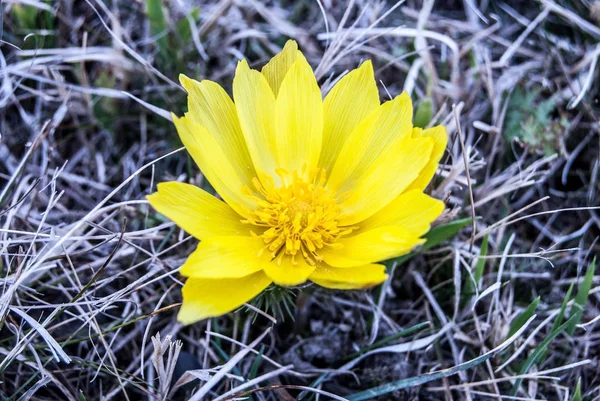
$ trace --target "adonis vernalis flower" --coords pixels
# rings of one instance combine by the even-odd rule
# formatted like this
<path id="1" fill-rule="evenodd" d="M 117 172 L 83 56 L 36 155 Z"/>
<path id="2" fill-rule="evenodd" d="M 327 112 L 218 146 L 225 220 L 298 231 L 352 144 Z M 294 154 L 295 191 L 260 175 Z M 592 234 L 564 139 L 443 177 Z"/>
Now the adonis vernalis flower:
<path id="1" fill-rule="evenodd" d="M 217 83 L 205 80 L 200 82 L 181 76 L 181 82 L 188 93 L 188 113 L 174 122 L 182 142 L 223 201 L 192 185 L 176 182 L 160 183 L 157 192 L 148 197 L 152 206 L 201 242 L 181 268 L 181 274 L 188 277 L 183 289 L 183 303 L 178 316 L 180 321 L 187 324 L 234 310 L 260 293 L 272 283 L 282 286 L 299 285 L 309 280 L 321 286 L 336 289 L 360 289 L 377 285 L 386 279 L 385 266 L 376 262 L 406 254 L 425 241 L 421 238 L 444 209 L 444 203 L 422 193 L 434 175 L 447 143 L 447 135 L 443 125 L 424 130 L 412 126 L 413 107 L 407 93 L 381 104 L 370 60 L 345 75 L 323 99 L 313 71 L 294 41 L 289 41 L 281 52 L 259 71 L 250 69 L 245 59 L 238 63 L 233 82 L 233 101 Z"/>

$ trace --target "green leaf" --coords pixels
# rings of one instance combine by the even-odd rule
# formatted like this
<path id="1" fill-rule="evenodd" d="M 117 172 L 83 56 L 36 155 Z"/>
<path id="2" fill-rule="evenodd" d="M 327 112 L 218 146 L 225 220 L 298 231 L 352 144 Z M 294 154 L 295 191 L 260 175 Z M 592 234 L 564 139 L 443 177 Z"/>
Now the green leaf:
<path id="1" fill-rule="evenodd" d="M 156 37 L 156 42 L 162 57 L 167 57 L 166 51 L 167 53 L 169 51 L 168 38 L 167 36 L 168 28 L 162 6 L 162 0 L 146 0 L 146 5 L 151 34 Z"/>
<path id="2" fill-rule="evenodd" d="M 592 286 L 595 269 L 596 260 L 595 257 L 588 267 L 585 277 L 579 288 L 570 311 L 570 315 L 576 318 L 572 323 L 566 330 L 569 335 L 572 335 L 577 325 L 580 321 L 588 298 L 589 292 Z"/>
<path id="3" fill-rule="evenodd" d="M 187 46 L 190 42 L 191 36 L 192 34 L 189 22 L 187 16 L 178 21 L 176 28 L 178 34 L 183 46 Z M 193 21 L 197 21 L 199 14 L 199 8 L 195 6 L 189 14 L 188 14 Z"/>
<path id="4" fill-rule="evenodd" d="M 571 401 L 580 401 L 582 400 L 581 389 L 581 377 L 579 377 L 577 383 L 576 388 L 572 398 L 571 397 Z"/>
<path id="5" fill-rule="evenodd" d="M 424 237 L 428 241 L 423 245 L 422 249 L 429 249 L 452 237 L 458 233 L 461 229 L 468 225 L 472 222 L 472 218 L 464 218 L 442 225 L 435 227 L 428 232 Z"/>
<path id="6" fill-rule="evenodd" d="M 432 118 L 433 111 L 433 105 L 431 99 L 425 97 L 419 104 L 415 113 L 414 119 L 414 123 L 413 123 L 415 127 L 424 128 L 429 124 Z"/>
<path id="7" fill-rule="evenodd" d="M 426 239 L 426 243 L 419 249 L 424 250 L 429 249 L 454 236 L 464 227 L 472 222 L 472 218 L 466 218 L 462 219 L 456 220 L 446 224 L 435 227 L 422 237 Z M 413 258 L 416 253 L 412 253 L 390 260 L 391 263 L 401 264 Z"/>
<path id="8" fill-rule="evenodd" d="M 562 117 L 554 118 L 556 103 L 554 99 L 542 100 L 541 89 L 533 87 L 529 88 L 516 87 L 510 98 L 506 114 L 504 135 L 510 141 L 517 139 L 531 152 L 544 154 L 549 156 L 560 151 L 560 140 L 568 129 L 568 120 L 563 123 Z"/>
<path id="9" fill-rule="evenodd" d="M 465 289 L 465 294 L 475 295 L 476 290 L 479 286 L 480 281 L 483 275 L 486 260 L 485 258 L 488 252 L 488 241 L 489 235 L 485 235 L 483 238 L 480 249 L 480 253 L 473 273 L 473 281 L 470 276 L 466 278 Z"/>
<path id="10" fill-rule="evenodd" d="M 86 401 L 86 398 L 83 392 L 81 391 L 83 390 L 79 390 L 79 394 L 78 395 L 79 401 Z"/>
<path id="11" fill-rule="evenodd" d="M 260 366 L 262 362 L 265 346 L 263 345 L 262 344 L 258 354 L 252 364 L 250 370 L 248 377 L 249 381 L 257 377 L 257 373 Z"/>
<path id="12" fill-rule="evenodd" d="M 480 256 L 477 263 L 474 274 L 475 282 L 478 285 L 483 275 L 484 270 L 486 261 L 485 256 L 487 256 L 488 250 L 488 245 L 489 235 L 486 234 L 483 239 L 480 251 Z"/>
<path id="13" fill-rule="evenodd" d="M 530 303 L 528 307 L 518 316 L 514 320 L 511 324 L 509 332 L 507 337 L 510 337 L 520 329 L 529 319 L 534 314 L 536 309 L 539 304 L 540 300 L 540 295 L 534 301 Z"/>
<path id="14" fill-rule="evenodd" d="M 12 9 L 15 16 L 17 26 L 24 30 L 33 30 L 39 28 L 36 22 L 37 12 L 37 8 L 30 5 L 13 4 Z"/>

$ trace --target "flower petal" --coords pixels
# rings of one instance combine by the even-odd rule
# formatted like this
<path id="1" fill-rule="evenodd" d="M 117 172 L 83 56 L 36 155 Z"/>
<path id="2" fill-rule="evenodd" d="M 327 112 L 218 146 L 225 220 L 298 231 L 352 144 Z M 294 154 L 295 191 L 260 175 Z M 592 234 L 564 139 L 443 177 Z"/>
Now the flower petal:
<path id="1" fill-rule="evenodd" d="M 259 176 L 266 174 L 276 179 L 275 170 L 278 166 L 276 157 L 277 153 L 277 147 L 275 129 L 275 97 L 264 75 L 257 71 L 249 68 L 246 60 L 242 60 L 238 63 L 233 83 L 233 91 L 235 103 L 243 134 L 256 171 Z"/>
<path id="2" fill-rule="evenodd" d="M 412 138 L 412 104 L 409 96 L 405 93 L 381 105 L 357 126 L 346 141 L 332 170 L 327 186 L 331 190 L 336 191 L 340 200 L 341 213 L 339 225 L 353 225 L 371 216 L 402 192 L 417 178 L 419 173 L 430 159 L 432 144 L 430 138 Z"/>
<path id="3" fill-rule="evenodd" d="M 249 232 L 249 226 L 241 223 L 241 217 L 229 206 L 203 190 L 193 185 L 177 182 L 167 182 L 158 184 L 158 191 L 153 194 L 147 196 L 148 202 L 160 213 L 167 217 L 190 234 L 199 239 L 204 239 L 215 236 L 238 235 Z"/>
<path id="4" fill-rule="evenodd" d="M 410 137 L 412 130 L 412 103 L 407 93 L 403 92 L 402 94 L 378 107 L 353 130 L 345 142 L 330 175 L 327 186 L 342 192 L 350 191 L 367 171 L 380 160 L 381 156 L 388 152 L 391 145 L 401 139 Z"/>
<path id="5" fill-rule="evenodd" d="M 293 263 L 290 257 L 285 257 L 264 263 L 264 271 L 271 280 L 277 284 L 283 286 L 292 286 L 304 283 L 315 269 L 315 267 L 308 265 L 302 257 L 303 256 L 297 256 L 294 263 Z"/>
<path id="6" fill-rule="evenodd" d="M 321 250 L 320 255 L 326 263 L 332 266 L 345 268 L 363 265 L 385 260 L 403 255 L 409 252 L 415 247 L 425 242 L 425 240 L 419 238 L 404 228 L 396 226 L 387 226 L 385 227 L 380 227 L 352 236 L 340 239 L 338 242 L 342 247 L 330 248 L 326 247 Z"/>
<path id="7" fill-rule="evenodd" d="M 289 69 L 294 63 L 294 62 L 300 58 L 304 58 L 303 54 L 298 49 L 296 41 L 292 40 L 288 40 L 281 52 L 276 55 L 262 68 L 261 72 L 265 77 L 275 96 L 277 96 L 285 76 Z"/>
<path id="8" fill-rule="evenodd" d="M 371 264 L 353 267 L 343 268 L 332 267 L 325 264 L 320 264 L 308 279 L 321 286 L 334 289 L 360 289 L 369 288 L 379 284 L 387 278 L 385 271 L 385 266 L 380 264 Z"/>
<path id="9" fill-rule="evenodd" d="M 173 120 L 181 140 L 188 151 L 204 175 L 219 194 L 236 212 L 243 216 L 248 216 L 248 210 L 257 209 L 256 201 L 243 192 L 242 188 L 249 185 L 245 176 L 240 176 L 238 170 L 231 164 L 230 159 L 214 137 L 202 126 L 196 123 L 189 117 L 178 118 L 173 114 Z"/>
<path id="10" fill-rule="evenodd" d="M 417 178 L 419 173 L 429 160 L 433 142 L 428 138 L 413 138 L 407 137 L 391 145 L 388 150 L 375 162 L 371 165 L 370 169 L 362 173 L 352 189 L 343 197 L 340 206 L 340 212 L 339 225 L 354 225 L 373 215 L 401 193 Z"/>
<path id="11" fill-rule="evenodd" d="M 276 102 L 275 116 L 276 124 L 276 137 L 278 166 L 290 172 L 296 171 L 300 173 L 304 167 L 309 171 L 317 166 L 321 149 L 323 125 L 323 105 L 320 90 L 310 65 L 302 58 L 296 61 L 290 68 L 283 81 Z"/>
<path id="12" fill-rule="evenodd" d="M 187 325 L 211 317 L 220 316 L 237 308 L 249 301 L 264 290 L 272 281 L 262 272 L 258 272 L 247 276 L 238 278 L 222 279 L 203 279 L 189 278 L 186 282 L 182 290 L 183 298 L 183 303 L 178 314 L 178 320 L 182 323 Z"/>
<path id="13" fill-rule="evenodd" d="M 427 187 L 434 176 L 436 172 L 447 145 L 448 137 L 445 127 L 441 125 L 428 129 L 424 130 L 414 127 L 412 135 L 415 138 L 424 137 L 433 139 L 433 148 L 431 154 L 430 160 L 420 173 L 418 177 L 411 185 L 408 189 L 418 189 L 422 191 Z"/>
<path id="14" fill-rule="evenodd" d="M 263 269 L 265 261 L 258 257 L 259 252 L 264 246 L 263 242 L 260 238 L 248 236 L 229 236 L 225 237 L 214 237 L 202 241 L 197 248 L 188 258 L 180 270 L 180 273 L 185 276 L 195 278 L 210 278 L 214 279 L 223 278 L 231 278 L 247 276 Z"/>
<path id="15" fill-rule="evenodd" d="M 342 77 L 326 96 L 324 102 L 324 117 L 323 144 L 320 158 L 319 167 L 324 168 L 327 173 L 331 172 L 335 162 L 346 140 L 357 125 L 380 105 L 379 94 L 375 80 L 371 60 L 366 60 L 361 66 Z"/>
<path id="16" fill-rule="evenodd" d="M 397 226 L 402 227 L 416 236 L 421 236 L 429 231 L 430 225 L 443 211 L 445 207 L 444 203 L 421 192 L 421 190 L 410 190 L 401 194 L 372 216 L 361 222 L 358 230 L 352 233 L 355 235 L 375 228 L 387 226 Z"/>
<path id="17" fill-rule="evenodd" d="M 234 103 L 221 86 L 214 82 L 206 80 L 200 82 L 190 79 L 184 75 L 180 75 L 180 82 L 188 93 L 188 111 L 187 116 L 193 121 L 202 126 L 210 133 L 227 157 L 229 162 L 239 177 L 249 184 L 256 175 L 242 132 Z"/>
<path id="18" fill-rule="evenodd" d="M 278 285 L 287 286 L 297 285 L 306 281 L 315 268 L 307 264 L 302 257 L 298 256 L 294 263 L 288 256 L 273 260 L 273 256 L 268 251 L 260 252 L 266 246 L 260 237 L 253 237 L 233 236 L 231 237 L 213 237 L 206 241 L 202 241 L 181 268 L 180 273 L 185 276 L 197 279 L 201 278 L 210 279 L 241 277 L 262 270 Z"/>

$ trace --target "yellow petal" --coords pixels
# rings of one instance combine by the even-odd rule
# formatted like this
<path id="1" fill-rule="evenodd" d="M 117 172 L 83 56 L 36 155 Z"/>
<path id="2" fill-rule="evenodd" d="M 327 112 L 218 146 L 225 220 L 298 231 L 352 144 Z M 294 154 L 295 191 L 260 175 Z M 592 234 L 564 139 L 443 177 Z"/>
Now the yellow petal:
<path id="1" fill-rule="evenodd" d="M 308 265 L 302 257 L 303 256 L 297 256 L 295 262 L 293 263 L 290 257 L 284 257 L 280 260 L 270 261 L 264 264 L 264 271 L 269 278 L 278 285 L 285 286 L 292 286 L 304 283 L 315 269 L 315 267 Z"/>
<path id="2" fill-rule="evenodd" d="M 402 139 L 410 137 L 412 130 L 412 103 L 407 93 L 403 92 L 402 94 L 378 107 L 353 130 L 345 142 L 330 175 L 327 186 L 342 192 L 350 191 L 367 171 L 380 160 L 381 156 L 387 153 L 391 145 Z"/>
<path id="3" fill-rule="evenodd" d="M 369 288 L 379 284 L 387 278 L 385 271 L 385 266 L 380 264 L 371 264 L 354 267 L 342 268 L 331 267 L 325 264 L 320 264 L 308 279 L 321 286 L 334 289 L 360 289 Z"/>
<path id="4" fill-rule="evenodd" d="M 403 255 L 409 252 L 415 247 L 425 242 L 425 240 L 419 238 L 404 228 L 396 226 L 388 226 L 373 229 L 360 234 L 340 239 L 338 242 L 343 247 L 339 248 L 332 248 L 326 247 L 321 250 L 320 255 L 327 264 L 336 267 L 353 267 L 385 260 Z"/>
<path id="5" fill-rule="evenodd" d="M 221 86 L 214 82 L 206 80 L 199 82 L 180 74 L 180 81 L 188 93 L 188 110 L 187 117 L 196 123 L 206 128 L 220 147 L 238 176 L 243 179 L 249 184 L 256 175 L 242 132 L 234 103 Z"/>
<path id="6" fill-rule="evenodd" d="M 289 69 L 294 63 L 294 62 L 300 58 L 304 58 L 303 54 L 298 49 L 296 41 L 292 40 L 288 40 L 281 52 L 276 55 L 262 68 L 261 72 L 265 77 L 275 96 L 277 96 L 285 76 Z"/>
<path id="7" fill-rule="evenodd" d="M 276 102 L 276 130 L 277 156 L 279 167 L 291 172 L 296 171 L 300 173 L 305 166 L 309 171 L 317 166 L 321 149 L 323 125 L 323 108 L 320 90 L 313 72 L 309 64 L 303 58 L 297 60 L 290 68 L 283 81 Z"/>
<path id="8" fill-rule="evenodd" d="M 417 178 L 420 171 L 428 161 L 431 153 L 431 138 L 411 138 L 412 130 L 412 104 L 409 96 L 404 93 L 394 99 L 381 105 L 358 125 L 352 132 L 344 144 L 332 171 L 326 187 L 337 192 L 341 202 L 340 225 L 352 225 L 369 217 L 383 207 L 404 190 Z"/>
<path id="9" fill-rule="evenodd" d="M 378 89 L 375 80 L 371 61 L 367 60 L 358 68 L 350 72 L 342 78 L 338 82 L 327 95 L 324 101 L 324 116 L 323 145 L 320 158 L 319 167 L 324 168 L 326 172 L 330 173 L 337 158 L 346 140 L 350 135 L 354 128 L 380 105 Z"/>
<path id="10" fill-rule="evenodd" d="M 297 285 L 306 281 L 315 268 L 307 264 L 301 256 L 296 257 L 295 263 L 288 257 L 274 260 L 270 253 L 266 251 L 261 252 L 265 245 L 261 237 L 252 237 L 233 236 L 229 237 L 214 237 L 201 242 L 181 268 L 180 274 L 197 279 L 202 278 L 206 279 L 231 278 L 244 276 L 262 270 L 278 285 L 287 286 Z"/>
<path id="11" fill-rule="evenodd" d="M 264 75 L 257 71 L 250 69 L 245 59 L 238 63 L 233 83 L 233 91 L 235 103 L 243 134 L 255 168 L 259 176 L 266 174 L 276 179 L 275 169 L 279 167 L 276 160 L 277 148 L 275 129 L 275 97 Z"/>
<path id="12" fill-rule="evenodd" d="M 219 194 L 236 212 L 243 216 L 248 216 L 248 210 L 257 209 L 256 201 L 243 193 L 242 188 L 250 185 L 245 176 L 241 176 L 238 170 L 231 164 L 230 159 L 214 137 L 202 126 L 198 124 L 188 117 L 178 118 L 173 114 L 173 120 L 181 140 L 188 151 L 204 175 Z"/>
<path id="13" fill-rule="evenodd" d="M 272 281 L 262 272 L 258 272 L 247 276 L 238 278 L 222 279 L 203 279 L 189 278 L 186 282 L 182 290 L 183 298 L 183 303 L 178 314 L 178 320 L 184 324 L 190 324 L 211 317 L 219 316 L 234 310 L 252 299 L 266 288 Z"/>
<path id="14" fill-rule="evenodd" d="M 194 185 L 176 182 L 167 182 L 158 184 L 158 191 L 146 197 L 151 205 L 160 213 L 167 217 L 190 234 L 199 239 L 204 239 L 215 236 L 241 235 L 249 232 L 249 226 L 241 223 L 241 216 L 228 205 Z"/>
<path id="15" fill-rule="evenodd" d="M 353 233 L 357 234 L 380 227 L 389 226 L 400 226 L 416 236 L 421 236 L 429 230 L 431 222 L 435 221 L 443 211 L 445 207 L 444 203 L 421 192 L 421 190 L 410 190 L 401 194 L 372 216 L 360 223 L 358 230 Z"/>
<path id="16" fill-rule="evenodd" d="M 188 277 L 199 278 L 232 278 L 246 276 L 263 269 L 264 261 L 257 256 L 264 245 L 262 240 L 256 237 L 228 236 L 226 237 L 213 237 L 202 241 L 197 248 L 188 258 L 180 270 L 181 274 Z"/>
<path id="17" fill-rule="evenodd" d="M 389 149 L 360 176 L 352 189 L 344 196 L 340 205 L 339 225 L 354 225 L 373 215 L 406 189 L 417 178 L 419 173 L 429 160 L 433 142 L 428 138 L 412 138 L 408 137 L 389 146 Z"/>
<path id="18" fill-rule="evenodd" d="M 431 154 L 430 160 L 420 173 L 418 177 L 411 185 L 408 189 L 415 189 L 424 190 L 429 184 L 436 172 L 440 161 L 446 148 L 448 140 L 448 136 L 445 127 L 440 125 L 426 130 L 423 130 L 419 128 L 413 128 L 413 137 L 422 137 L 431 138 L 433 141 L 433 148 Z"/>

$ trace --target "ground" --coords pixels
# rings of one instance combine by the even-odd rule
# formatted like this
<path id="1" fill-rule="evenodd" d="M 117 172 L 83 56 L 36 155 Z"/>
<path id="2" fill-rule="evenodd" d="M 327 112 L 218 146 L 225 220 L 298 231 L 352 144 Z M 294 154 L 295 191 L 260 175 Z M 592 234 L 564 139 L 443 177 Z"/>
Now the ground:
<path id="1" fill-rule="evenodd" d="M 206 1 L 13 0 L 2 2 L 0 56 L 0 398 L 6 400 L 225 400 L 247 397 L 257 400 L 329 399 L 432 400 L 600 400 L 600 280 L 592 262 L 600 247 L 599 115 L 600 2 L 591 0 L 491 1 L 280 1 L 238 0 Z M 236 62 L 243 57 L 257 68 L 278 52 L 289 37 L 296 40 L 314 69 L 325 92 L 340 75 L 371 58 L 383 100 L 407 90 L 416 106 L 415 125 L 446 125 L 451 141 L 429 193 L 448 204 L 427 246 L 409 258 L 387 261 L 391 279 L 370 291 L 335 292 L 308 285 L 290 291 L 274 288 L 252 305 L 220 318 L 184 327 L 176 321 L 183 279 L 176 271 L 197 242 L 149 207 L 145 198 L 160 181 L 180 180 L 211 188 L 181 146 L 169 114 L 186 112 L 186 95 L 178 83 L 178 74 L 220 82 L 229 92 Z"/>

